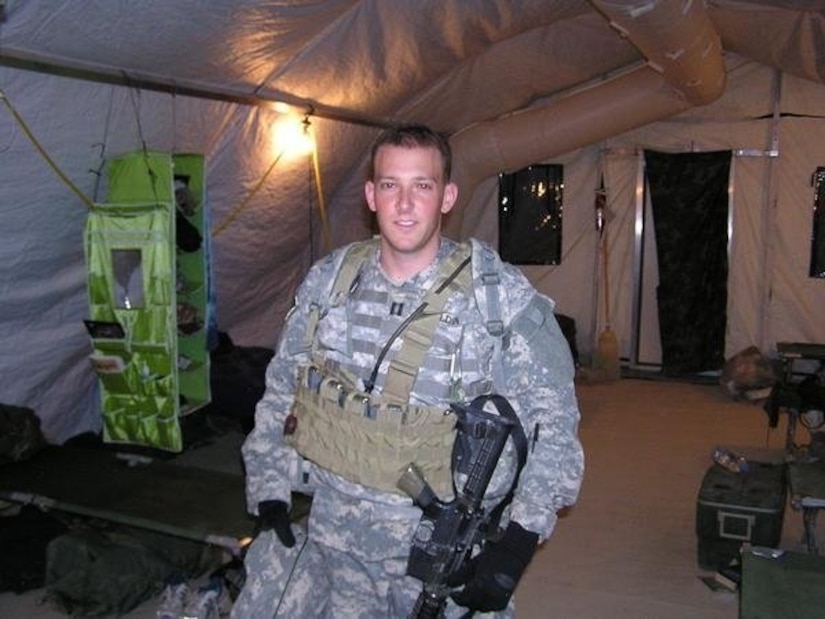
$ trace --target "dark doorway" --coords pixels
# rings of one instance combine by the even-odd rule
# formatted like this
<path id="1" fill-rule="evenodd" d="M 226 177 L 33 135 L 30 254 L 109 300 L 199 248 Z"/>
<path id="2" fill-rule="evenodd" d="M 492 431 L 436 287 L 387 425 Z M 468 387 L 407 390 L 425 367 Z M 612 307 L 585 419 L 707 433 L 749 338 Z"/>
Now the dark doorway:
<path id="1" fill-rule="evenodd" d="M 671 154 L 645 150 L 645 162 L 656 241 L 659 270 L 657 297 L 662 355 L 662 373 L 669 376 L 682 376 L 720 369 L 724 363 L 724 346 L 726 323 L 728 260 L 728 191 L 731 151 Z"/>
<path id="2" fill-rule="evenodd" d="M 825 167 L 818 167 L 814 175 L 814 181 L 815 193 L 813 217 L 811 245 L 811 257 L 809 273 L 809 277 L 821 278 L 825 279 Z"/>

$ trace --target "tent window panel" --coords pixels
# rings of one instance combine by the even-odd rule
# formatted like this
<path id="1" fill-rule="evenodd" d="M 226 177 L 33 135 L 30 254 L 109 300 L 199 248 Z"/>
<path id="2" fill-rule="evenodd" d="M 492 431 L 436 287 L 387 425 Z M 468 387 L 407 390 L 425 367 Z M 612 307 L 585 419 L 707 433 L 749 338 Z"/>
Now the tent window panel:
<path id="1" fill-rule="evenodd" d="M 111 253 L 115 292 L 114 290 L 115 306 L 120 309 L 136 309 L 145 307 L 143 279 L 142 256 L 140 249 L 112 249 Z"/>
<path id="2" fill-rule="evenodd" d="M 499 252 L 504 260 L 513 264 L 558 265 L 561 259 L 563 196 L 563 166 L 558 164 L 533 165 L 513 173 L 499 175 Z"/>
<path id="3" fill-rule="evenodd" d="M 815 198 L 814 200 L 810 266 L 809 273 L 810 277 L 825 279 L 825 167 L 818 167 L 814 175 Z"/>

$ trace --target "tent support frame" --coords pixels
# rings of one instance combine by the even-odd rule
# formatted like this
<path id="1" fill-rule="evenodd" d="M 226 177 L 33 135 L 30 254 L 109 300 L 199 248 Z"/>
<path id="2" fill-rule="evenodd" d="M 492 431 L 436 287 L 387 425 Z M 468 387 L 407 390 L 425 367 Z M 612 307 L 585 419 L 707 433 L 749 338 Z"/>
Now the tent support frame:
<path id="1" fill-rule="evenodd" d="M 0 66 L 99 83 L 210 100 L 227 102 L 249 106 L 269 106 L 277 102 L 284 103 L 317 117 L 340 122 L 382 129 L 394 127 L 398 124 L 387 120 L 369 118 L 350 111 L 325 106 L 316 102 L 289 94 L 280 92 L 271 97 L 249 94 L 232 89 L 220 88 L 214 85 L 206 85 L 195 82 L 162 80 L 156 76 L 141 75 L 97 67 L 91 67 L 78 63 L 59 62 L 52 58 L 36 55 L 5 47 L 0 52 Z"/>

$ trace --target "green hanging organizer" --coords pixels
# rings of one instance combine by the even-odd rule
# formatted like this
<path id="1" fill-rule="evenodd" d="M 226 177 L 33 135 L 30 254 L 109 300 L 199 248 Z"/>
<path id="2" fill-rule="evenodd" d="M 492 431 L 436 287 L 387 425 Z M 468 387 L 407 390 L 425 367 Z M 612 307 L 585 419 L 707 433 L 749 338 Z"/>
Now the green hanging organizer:
<path id="1" fill-rule="evenodd" d="M 205 222 L 205 172 L 203 155 L 174 155 L 142 151 L 117 158 L 108 163 L 109 203 L 94 205 L 87 220 L 85 246 L 88 271 L 90 318 L 86 323 L 92 339 L 93 352 L 90 358 L 99 378 L 104 441 L 142 445 L 174 452 L 183 450 L 179 418 L 210 403 L 210 361 L 207 344 L 208 312 L 208 270 L 204 239 L 208 233 Z"/>

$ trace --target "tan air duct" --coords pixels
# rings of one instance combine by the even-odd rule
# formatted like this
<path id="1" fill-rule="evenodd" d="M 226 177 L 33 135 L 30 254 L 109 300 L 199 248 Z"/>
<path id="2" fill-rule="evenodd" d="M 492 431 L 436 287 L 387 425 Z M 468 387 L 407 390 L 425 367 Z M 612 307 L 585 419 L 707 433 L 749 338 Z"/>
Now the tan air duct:
<path id="1" fill-rule="evenodd" d="M 495 121 L 480 124 L 454 136 L 451 141 L 456 160 L 456 180 L 463 192 L 479 182 L 502 171 L 511 172 L 556 155 L 568 152 L 603 139 L 680 112 L 690 107 L 683 99 L 675 94 L 659 73 L 645 67 L 595 87 L 564 98 L 548 106 L 526 110 Z"/>
<path id="2" fill-rule="evenodd" d="M 613 27 L 630 41 L 645 57 L 652 68 L 662 73 L 666 80 L 693 105 L 705 105 L 717 99 L 724 90 L 726 76 L 720 41 L 702 0 L 591 0 L 591 4 L 607 17 Z"/>
<path id="3" fill-rule="evenodd" d="M 461 189 L 461 203 L 466 202 L 479 182 L 501 172 L 510 172 L 681 112 L 692 106 L 710 103 L 722 94 L 725 84 L 725 68 L 719 41 L 702 2 L 677 2 L 673 0 L 642 2 L 592 0 L 594 4 L 628 40 L 638 47 L 648 61 L 648 65 L 598 86 L 582 91 L 543 107 L 526 110 L 498 120 L 481 123 L 455 135 L 452 139 L 455 156 L 455 177 Z"/>

